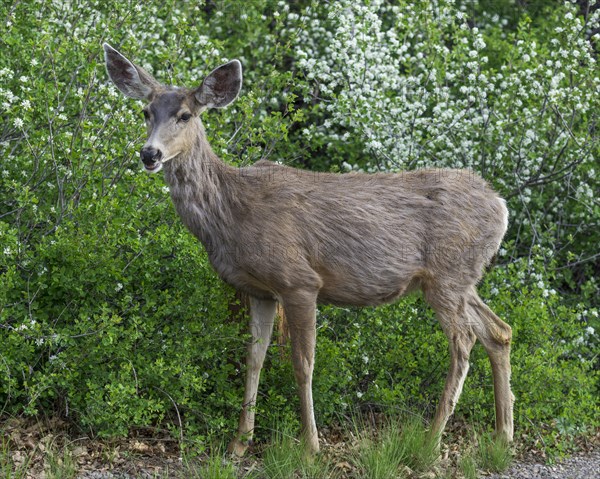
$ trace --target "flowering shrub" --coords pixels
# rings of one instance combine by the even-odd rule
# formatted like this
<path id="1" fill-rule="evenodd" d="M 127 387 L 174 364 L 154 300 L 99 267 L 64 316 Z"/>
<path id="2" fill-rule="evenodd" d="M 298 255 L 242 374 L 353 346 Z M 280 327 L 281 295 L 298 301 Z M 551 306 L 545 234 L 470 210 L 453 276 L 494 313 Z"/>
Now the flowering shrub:
<path id="1" fill-rule="evenodd" d="M 548 7 L 544 28 L 533 29 L 529 18 L 523 18 L 516 30 L 507 34 L 500 17 L 472 19 L 452 0 L 429 2 L 406 2 L 393 6 L 381 0 L 362 3 L 349 1 L 332 2 L 315 11 L 296 49 L 298 64 L 318 85 L 324 121 L 307 129 L 307 138 L 317 138 L 349 153 L 345 165 L 348 169 L 393 170 L 421 167 L 447 167 L 472 168 L 490 180 L 508 200 L 512 215 L 512 234 L 518 237 L 515 246 L 525 248 L 541 241 L 572 259 L 588 259 L 597 247 L 600 222 L 597 173 L 600 144 L 597 125 L 600 108 L 600 72 L 588 31 L 600 22 L 600 9 L 584 20 L 578 15 L 577 6 L 569 3 Z"/>
<path id="2" fill-rule="evenodd" d="M 529 20 L 524 14 L 513 31 L 503 15 L 461 9 L 461 2 L 403 2 L 395 8 L 380 1 L 362 2 L 149 2 L 140 5 L 92 0 L 88 2 L 24 2 L 0 5 L 4 25 L 0 74 L 0 401 L 5 414 L 59 414 L 104 435 L 125 434 L 134 426 L 162 425 L 196 439 L 234 428 L 241 401 L 244 323 L 230 318 L 231 291 L 216 278 L 201 247 L 180 225 L 161 179 L 140 174 L 137 157 L 144 131 L 140 105 L 121 96 L 110 83 L 103 66 L 101 43 L 108 40 L 166 83 L 193 85 L 220 62 L 239 57 L 246 68 L 242 95 L 230 109 L 206 113 L 203 120 L 215 151 L 232 164 L 247 164 L 263 158 L 319 169 L 393 170 L 426 166 L 470 167 L 485 175 L 510 201 L 513 225 L 496 266 L 482 283 L 483 296 L 514 328 L 513 366 L 518 430 L 547 425 L 546 435 L 569 435 L 598 425 L 597 329 L 598 257 L 597 121 L 600 81 L 588 29 L 598 13 L 584 19 L 571 3 Z M 436 403 L 447 365 L 447 343 L 432 314 L 416 296 L 380 309 L 320 309 L 315 385 L 316 412 L 323 423 L 356 404 L 429 409 Z M 275 346 L 270 350 L 260 390 L 258 427 L 298 419 L 291 365 Z M 492 414 L 489 365 L 479 349 L 457 413 L 490 425 Z"/>

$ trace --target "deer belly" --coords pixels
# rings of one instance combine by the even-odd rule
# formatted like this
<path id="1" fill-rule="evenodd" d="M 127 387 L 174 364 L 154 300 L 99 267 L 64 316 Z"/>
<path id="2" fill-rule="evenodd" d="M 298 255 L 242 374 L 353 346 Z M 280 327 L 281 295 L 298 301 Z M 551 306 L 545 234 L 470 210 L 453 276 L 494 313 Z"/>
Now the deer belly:
<path id="1" fill-rule="evenodd" d="M 318 302 L 322 304 L 326 304 L 356 306 L 374 306 L 392 302 L 402 296 L 415 290 L 418 286 L 418 280 L 395 281 L 388 284 L 376 283 L 378 284 L 358 284 L 348 281 L 335 284 L 328 282 L 325 283 L 319 292 L 318 298 Z"/>

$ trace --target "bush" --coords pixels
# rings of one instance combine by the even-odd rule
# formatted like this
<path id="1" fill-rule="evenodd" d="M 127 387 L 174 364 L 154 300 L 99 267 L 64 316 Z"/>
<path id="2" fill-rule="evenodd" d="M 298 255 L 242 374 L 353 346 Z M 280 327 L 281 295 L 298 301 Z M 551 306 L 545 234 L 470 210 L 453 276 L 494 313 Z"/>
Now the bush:
<path id="1" fill-rule="evenodd" d="M 221 139 L 213 138 L 214 148 L 241 163 L 252 162 L 289 144 L 282 141 L 296 114 L 286 91 L 291 77 L 270 58 L 286 37 L 273 34 L 279 27 L 259 18 L 274 4 L 260 1 L 244 9 L 243 36 L 231 36 L 232 19 L 240 14 L 239 8 L 214 12 L 211 7 L 163 5 L 159 2 L 133 8 L 123 3 L 89 2 L 74 9 L 71 5 L 42 2 L 1 7 L 0 13 L 8 22 L 2 41 L 6 54 L 0 60 L 2 112 L 3 120 L 0 136 L 2 156 L 0 219 L 3 255 L 0 259 L 2 337 L 0 398 L 11 414 L 53 411 L 67 415 L 103 434 L 124 434 L 132 426 L 156 424 L 166 417 L 177 427 L 176 412 L 190 422 L 187 432 L 219 430 L 239 405 L 241 380 L 237 371 L 245 340 L 237 323 L 227 320 L 231 293 L 214 275 L 200 246 L 182 228 L 169 202 L 167 189 L 160 180 L 137 174 L 137 141 L 144 132 L 138 106 L 119 95 L 105 73 L 101 45 L 104 39 L 127 50 L 159 78 L 169 83 L 174 62 L 179 76 L 174 81 L 192 85 L 225 59 L 222 48 L 254 65 L 246 77 L 263 79 L 225 115 L 213 113 L 204 121 L 210 133 L 226 131 Z M 251 28 L 256 18 L 264 23 L 260 32 Z M 246 41 L 252 33 L 260 48 Z"/>

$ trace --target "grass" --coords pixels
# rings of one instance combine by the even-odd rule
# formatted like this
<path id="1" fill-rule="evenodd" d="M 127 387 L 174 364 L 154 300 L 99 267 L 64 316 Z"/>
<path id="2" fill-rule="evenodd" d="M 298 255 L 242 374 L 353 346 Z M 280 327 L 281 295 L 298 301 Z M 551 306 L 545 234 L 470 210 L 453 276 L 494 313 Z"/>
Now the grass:
<path id="1" fill-rule="evenodd" d="M 360 418 L 354 420 L 346 431 L 341 431 L 340 442 L 325 448 L 325 452 L 313 457 L 306 457 L 302 444 L 295 439 L 295 432 L 290 432 L 284 427 L 273 435 L 271 442 L 255 455 L 251 454 L 241 460 L 234 460 L 225 453 L 222 445 L 212 448 L 210 455 L 192 459 L 184 457 L 182 463 L 158 473 L 155 479 L 402 479 L 416 477 L 427 477 L 477 479 L 480 470 L 499 472 L 506 470 L 512 461 L 511 446 L 502 440 L 494 440 L 490 434 L 471 434 L 450 459 L 440 460 L 435 441 L 430 438 L 421 417 L 413 417 L 408 419 L 388 419 L 377 425 Z M 58 444 L 55 440 L 41 441 L 32 449 L 16 449 L 15 444 L 7 438 L 1 438 L 0 443 L 0 479 L 25 479 L 43 471 L 47 479 L 74 479 L 79 471 L 73 453 L 67 444 Z M 126 450 L 121 452 L 121 457 L 127 454 Z"/>
<path id="2" fill-rule="evenodd" d="M 43 451 L 43 468 L 46 479 L 72 479 L 76 477 L 77 472 L 77 468 L 70 452 L 66 447 L 59 450 L 52 444 L 41 444 L 37 446 L 40 451 Z M 10 444 L 8 440 L 2 439 L 0 446 L 0 479 L 25 479 L 31 476 L 30 467 L 36 451 L 25 453 L 19 450 L 11 450 Z"/>
<path id="3" fill-rule="evenodd" d="M 228 462 L 220 450 L 212 454 L 199 466 L 195 466 L 188 463 L 185 466 L 181 476 L 189 479 L 238 479 L 237 471 L 235 467 L 232 463 Z"/>
<path id="4" fill-rule="evenodd" d="M 50 442 L 46 442 L 44 454 L 46 478 L 49 479 L 74 479 L 77 474 L 77 465 L 73 458 L 71 451 L 66 446 L 59 448 Z"/>
<path id="5" fill-rule="evenodd" d="M 402 427 L 400 435 L 400 441 L 404 443 L 407 451 L 407 467 L 417 471 L 424 471 L 430 468 L 438 459 L 437 441 L 429 436 L 428 432 L 425 427 L 423 421 L 420 417 L 413 417 Z"/>
<path id="6" fill-rule="evenodd" d="M 461 457 L 458 463 L 458 467 L 460 471 L 464 477 L 464 479 L 478 479 L 478 469 L 477 464 L 474 458 L 470 455 L 466 455 Z"/>
<path id="7" fill-rule="evenodd" d="M 400 477 L 407 477 L 410 471 L 424 472 L 432 466 L 437 460 L 437 454 L 435 440 L 430 439 L 420 418 L 412 418 L 405 425 L 397 420 L 391 420 L 376 431 L 370 430 L 360 424 L 358 449 L 354 453 L 354 462 L 360 472 L 361 478 L 370 479 L 394 479 Z"/>
<path id="8" fill-rule="evenodd" d="M 393 479 L 398 477 L 403 457 L 394 454 L 394 450 L 398 447 L 403 445 L 397 443 L 397 440 L 391 440 L 387 437 L 378 441 L 369 438 L 365 438 L 360 441 L 358 450 L 356 453 L 355 463 L 361 472 L 361 476 L 367 479 Z"/>
<path id="9" fill-rule="evenodd" d="M 264 450 L 262 457 L 263 464 L 261 473 L 256 476 L 256 479 L 319 479 L 332 478 L 336 477 L 331 464 L 321 454 L 314 457 L 307 457 L 304 453 L 304 448 L 302 444 L 295 440 L 291 434 L 285 432 L 283 433 L 277 433 L 272 444 Z"/>
<path id="10" fill-rule="evenodd" d="M 48 454 L 47 457 L 46 478 L 49 479 L 74 479 L 77 474 L 77 467 L 72 458 L 67 450 L 63 450 L 62 454 L 58 452 Z"/>
<path id="11" fill-rule="evenodd" d="M 336 460 L 353 464 L 352 472 L 338 470 L 324 453 L 311 458 L 304 456 L 302 445 L 288 432 L 276 432 L 271 443 L 263 450 L 252 472 L 245 475 L 227 459 L 219 448 L 200 464 L 188 465 L 177 478 L 204 479 L 333 479 L 406 479 L 419 476 L 449 478 L 478 479 L 480 470 L 503 472 L 510 464 L 512 459 L 511 448 L 505 441 L 494 440 L 490 434 L 481 434 L 472 439 L 479 444 L 469 443 L 454 467 L 447 465 L 441 467 L 435 441 L 430 438 L 422 420 L 417 417 L 406 421 L 391 419 L 377 427 L 367 425 L 365 421 L 355 418 L 353 426 L 357 440 L 356 444 Z"/>
<path id="12" fill-rule="evenodd" d="M 311 457 L 305 455 L 303 445 L 295 439 L 293 434 L 282 428 L 281 432 L 276 432 L 271 441 L 260 454 L 260 458 L 249 454 L 242 459 L 235 459 L 223 452 L 223 446 L 212 448 L 209 456 L 199 460 L 189 460 L 184 457 L 184 467 L 179 471 L 170 475 L 160 475 L 159 479 L 269 479 L 342 479 L 342 477 L 336 474 L 330 462 L 322 455 Z"/>
<path id="13" fill-rule="evenodd" d="M 501 472 L 507 469 L 510 465 L 512 461 L 512 452 L 511 445 L 502 439 L 495 439 L 489 434 L 484 434 L 479 437 L 479 447 L 477 455 L 478 463 L 481 468 L 487 470 L 494 472 Z"/>
<path id="14" fill-rule="evenodd" d="M 2 438 L 0 445 L 0 474 L 3 479 L 18 479 L 25 478 L 30 460 L 30 456 L 26 456 L 20 464 L 15 464 L 11 455 L 10 445 L 8 440 Z"/>

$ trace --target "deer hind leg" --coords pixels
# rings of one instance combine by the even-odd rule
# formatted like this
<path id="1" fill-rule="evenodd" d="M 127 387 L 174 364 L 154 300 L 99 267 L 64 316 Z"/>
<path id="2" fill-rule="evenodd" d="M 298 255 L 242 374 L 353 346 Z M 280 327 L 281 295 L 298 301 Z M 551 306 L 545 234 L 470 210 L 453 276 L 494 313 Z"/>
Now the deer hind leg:
<path id="1" fill-rule="evenodd" d="M 292 362 L 300 400 L 302 436 L 307 452 L 310 454 L 319 452 L 319 445 L 318 436 L 314 414 L 312 392 L 312 380 L 314 365 L 314 358 L 316 342 L 316 294 L 308 292 L 296 292 L 283 297 L 283 306 L 289 329 L 292 352 Z"/>
<path id="2" fill-rule="evenodd" d="M 475 334 L 484 347 L 488 355 L 491 365 L 493 377 L 496 415 L 496 436 L 512 443 L 514 430 L 513 419 L 513 412 L 514 396 L 511 391 L 510 382 L 511 373 L 510 354 L 510 347 L 512 332 L 510 326 L 501 320 L 481 299 L 473 287 L 467 297 L 466 308 L 469 321 Z"/>
<path id="3" fill-rule="evenodd" d="M 449 418 L 452 414 L 463 388 L 464 382 L 469 369 L 469 356 L 476 339 L 474 334 L 467 324 L 464 309 L 464 302 L 462 298 L 453 304 L 449 302 L 443 304 L 432 302 L 438 319 L 449 341 L 450 357 L 450 366 L 443 391 L 435 414 L 430 434 L 439 443 L 443 431 Z"/>
<path id="4" fill-rule="evenodd" d="M 238 456 L 242 456 L 246 451 L 253 435 L 255 418 L 255 404 L 260 374 L 269 344 L 272 332 L 276 310 L 276 301 L 250 298 L 250 313 L 251 317 L 250 326 L 252 337 L 251 342 L 248 346 L 246 365 L 247 365 L 245 389 L 243 406 L 239 421 L 238 431 L 235 438 L 228 446 L 228 451 Z"/>

